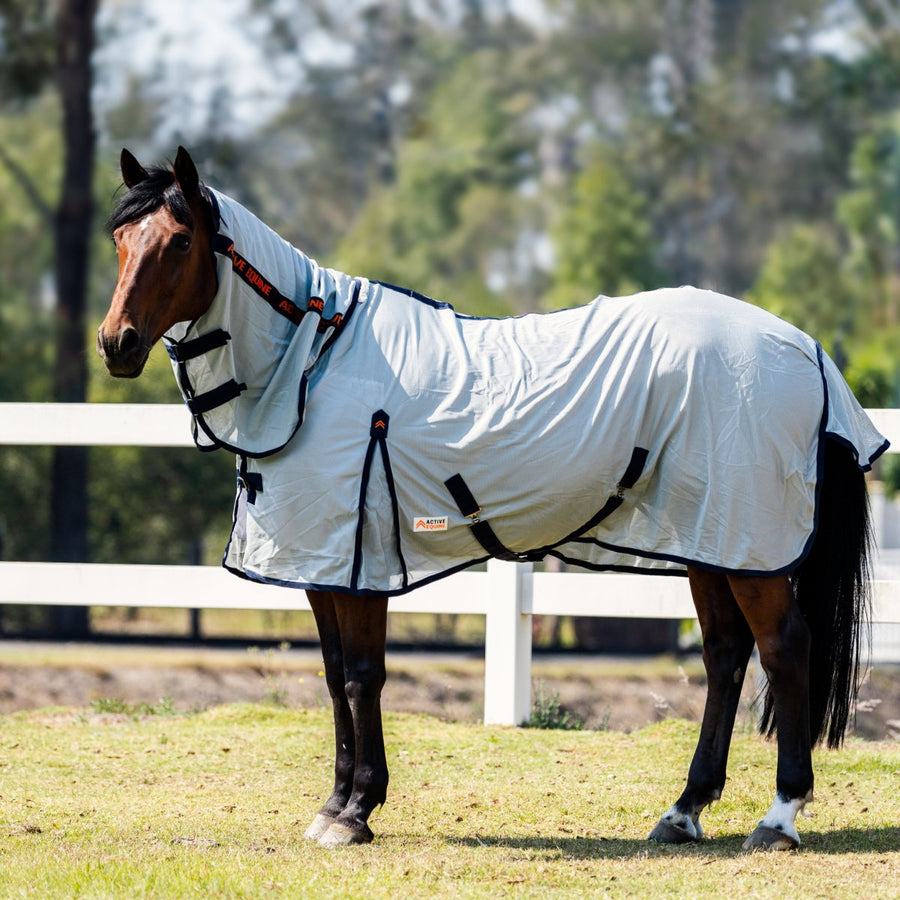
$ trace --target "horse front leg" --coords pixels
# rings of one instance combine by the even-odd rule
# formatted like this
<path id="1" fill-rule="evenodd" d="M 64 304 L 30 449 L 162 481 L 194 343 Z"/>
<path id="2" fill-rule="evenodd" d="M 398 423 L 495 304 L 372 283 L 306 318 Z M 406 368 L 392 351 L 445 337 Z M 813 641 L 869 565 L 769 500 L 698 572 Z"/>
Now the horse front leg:
<path id="1" fill-rule="evenodd" d="M 720 797 L 725 784 L 727 761 L 734 724 L 747 665 L 753 646 L 753 636 L 736 602 L 726 576 L 689 567 L 688 572 L 691 590 L 703 637 L 703 658 L 708 680 L 707 693 L 699 739 L 689 770 L 685 789 L 675 803 L 662 817 L 649 836 L 649 840 L 662 843 L 683 843 L 701 839 L 704 833 L 698 817 L 705 807 Z"/>
<path id="2" fill-rule="evenodd" d="M 810 632 L 794 597 L 788 576 L 753 577 L 745 576 L 728 576 L 732 591 L 753 632 L 773 696 L 778 752 L 775 798 L 769 810 L 743 845 L 746 850 L 766 849 L 781 850 L 796 849 L 801 842 L 794 823 L 797 814 L 813 796 L 813 778 L 809 705 L 809 670 Z"/>
<path id="3" fill-rule="evenodd" d="M 343 748 L 348 754 L 353 753 L 352 775 L 349 796 L 339 814 L 319 838 L 319 844 L 329 847 L 370 842 L 374 837 L 367 820 L 374 809 L 385 802 L 388 776 L 382 726 L 381 693 L 386 678 L 385 655 L 387 617 L 387 599 L 354 597 L 335 592 L 331 594 L 335 618 L 339 630 L 343 669 L 343 686 L 336 693 L 345 700 L 352 722 L 352 735 Z M 343 797 L 347 786 L 339 776 L 336 782 L 336 793 Z"/>
<path id="4" fill-rule="evenodd" d="M 353 718 L 345 687 L 343 651 L 334 599 L 332 592 L 308 591 L 307 595 L 316 621 L 322 651 L 326 682 L 333 705 L 335 744 L 334 785 L 332 793 L 303 835 L 310 840 L 320 840 L 325 833 L 343 811 L 349 800 L 352 790 L 355 767 L 355 743 Z"/>

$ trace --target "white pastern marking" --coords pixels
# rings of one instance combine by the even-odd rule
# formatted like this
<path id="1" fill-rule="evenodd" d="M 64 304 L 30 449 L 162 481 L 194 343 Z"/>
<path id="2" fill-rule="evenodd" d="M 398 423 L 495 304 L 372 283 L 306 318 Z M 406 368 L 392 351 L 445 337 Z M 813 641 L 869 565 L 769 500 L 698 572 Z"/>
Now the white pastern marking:
<path id="1" fill-rule="evenodd" d="M 701 839 L 703 836 L 703 830 L 699 820 L 699 814 L 700 810 L 696 811 L 692 817 L 680 811 L 673 805 L 667 812 L 663 814 L 662 820 L 668 824 L 681 829 L 688 833 L 694 839 Z"/>
<path id="2" fill-rule="evenodd" d="M 800 798 L 785 800 L 776 794 L 774 801 L 768 812 L 759 824 L 778 831 L 800 843 L 800 837 L 794 825 L 795 818 L 807 803 L 807 798 Z"/>

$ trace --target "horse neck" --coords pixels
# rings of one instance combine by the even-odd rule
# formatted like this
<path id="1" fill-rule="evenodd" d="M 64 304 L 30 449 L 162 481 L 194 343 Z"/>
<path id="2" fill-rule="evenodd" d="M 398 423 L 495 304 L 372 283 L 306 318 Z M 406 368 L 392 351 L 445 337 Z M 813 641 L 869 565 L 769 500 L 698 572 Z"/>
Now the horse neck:
<path id="1" fill-rule="evenodd" d="M 316 361 L 331 337 L 332 329 L 319 327 L 337 317 L 341 321 L 352 301 L 355 289 L 349 276 L 321 267 L 238 203 L 223 195 L 216 195 L 222 222 L 216 240 L 219 289 L 203 321 L 197 321 L 198 330 L 223 328 L 230 333 L 234 353 L 242 358 L 249 376 L 244 379 L 255 388 L 268 384 L 282 364 L 294 372 L 305 371 Z"/>
<path id="2" fill-rule="evenodd" d="M 325 272 L 314 260 L 292 245 L 239 203 L 224 195 L 215 194 L 221 217 L 219 240 L 224 236 L 231 239 L 237 255 L 232 258 L 234 275 L 240 277 L 265 294 L 265 284 L 273 286 L 283 295 L 305 308 L 310 297 L 315 295 Z"/>

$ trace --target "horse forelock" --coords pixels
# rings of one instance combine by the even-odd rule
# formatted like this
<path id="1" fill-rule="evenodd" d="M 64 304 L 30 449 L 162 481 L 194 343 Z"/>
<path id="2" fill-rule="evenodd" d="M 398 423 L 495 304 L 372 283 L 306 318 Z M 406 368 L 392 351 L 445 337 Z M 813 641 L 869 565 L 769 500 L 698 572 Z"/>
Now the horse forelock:
<path id="1" fill-rule="evenodd" d="M 106 230 L 110 235 L 120 227 L 155 212 L 163 206 L 167 207 L 178 222 L 190 228 L 194 227 L 194 217 L 188 202 L 176 181 L 172 170 L 164 167 L 148 167 L 148 177 L 132 187 L 122 196 L 106 223 Z M 216 232 L 219 226 L 217 205 L 205 185 L 201 184 L 200 188 L 209 217 L 212 233 Z"/>

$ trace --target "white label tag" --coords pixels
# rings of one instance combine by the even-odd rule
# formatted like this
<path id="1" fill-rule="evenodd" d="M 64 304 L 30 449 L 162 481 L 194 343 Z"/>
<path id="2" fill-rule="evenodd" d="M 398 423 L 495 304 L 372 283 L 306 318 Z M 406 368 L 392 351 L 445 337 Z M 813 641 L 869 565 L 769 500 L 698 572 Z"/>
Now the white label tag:
<path id="1" fill-rule="evenodd" d="M 437 517 L 420 516 L 413 519 L 413 532 L 443 532 L 448 530 L 448 516 Z"/>

